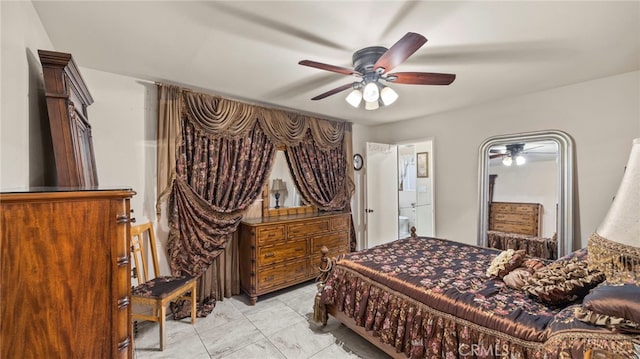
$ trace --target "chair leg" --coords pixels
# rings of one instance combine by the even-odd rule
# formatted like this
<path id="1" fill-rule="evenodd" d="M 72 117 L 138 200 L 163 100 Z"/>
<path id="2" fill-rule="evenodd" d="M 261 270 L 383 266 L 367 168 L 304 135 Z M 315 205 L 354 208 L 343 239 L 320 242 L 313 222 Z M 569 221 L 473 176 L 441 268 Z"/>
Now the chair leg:
<path id="1" fill-rule="evenodd" d="M 166 311 L 166 306 L 162 305 L 160 307 L 160 319 L 159 323 L 160 341 L 160 349 L 162 352 L 165 348 L 166 335 L 165 331 Z"/>
<path id="2" fill-rule="evenodd" d="M 197 315 L 196 296 L 196 286 L 194 285 L 191 292 L 191 323 L 194 324 L 195 324 L 196 319 Z"/>

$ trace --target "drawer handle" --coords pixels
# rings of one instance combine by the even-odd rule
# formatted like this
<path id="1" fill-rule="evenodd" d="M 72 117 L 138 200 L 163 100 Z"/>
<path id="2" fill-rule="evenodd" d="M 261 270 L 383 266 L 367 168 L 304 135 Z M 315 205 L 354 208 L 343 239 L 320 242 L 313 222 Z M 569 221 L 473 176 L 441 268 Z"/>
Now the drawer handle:
<path id="1" fill-rule="evenodd" d="M 264 255 L 264 259 L 265 258 L 275 257 L 275 253 L 268 253 Z"/>
<path id="2" fill-rule="evenodd" d="M 131 221 L 130 217 L 126 214 L 116 215 L 116 223 L 119 224 L 125 224 L 130 222 Z M 135 223 L 135 220 L 134 221 Z"/>
<path id="3" fill-rule="evenodd" d="M 122 309 L 127 307 L 129 305 L 130 301 L 128 297 L 125 297 L 117 300 L 117 305 L 118 309 Z"/>
<path id="4" fill-rule="evenodd" d="M 275 276 L 271 275 L 271 276 L 264 277 L 266 278 L 263 280 L 267 281 L 271 281 L 275 279 Z"/>
<path id="5" fill-rule="evenodd" d="M 275 237 L 276 235 L 276 233 L 271 233 L 267 236 L 270 237 Z"/>
<path id="6" fill-rule="evenodd" d="M 124 266 L 128 264 L 129 262 L 129 258 L 127 255 L 123 255 L 125 256 L 118 257 L 116 261 L 118 267 L 123 266 Z"/>
<path id="7" fill-rule="evenodd" d="M 126 339 L 118 343 L 118 350 L 120 351 L 129 347 L 131 342 L 130 338 L 128 336 Z"/>

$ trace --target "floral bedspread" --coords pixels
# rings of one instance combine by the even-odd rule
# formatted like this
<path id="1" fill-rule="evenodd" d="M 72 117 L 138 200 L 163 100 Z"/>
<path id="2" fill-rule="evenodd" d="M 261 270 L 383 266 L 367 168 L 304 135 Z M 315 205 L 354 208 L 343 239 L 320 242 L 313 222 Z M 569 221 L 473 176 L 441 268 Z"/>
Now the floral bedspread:
<path id="1" fill-rule="evenodd" d="M 451 352 L 458 357 L 463 344 L 471 349 L 479 341 L 491 339 L 493 344 L 484 345 L 511 345 L 511 354 L 519 352 L 515 357 L 536 357 L 542 344 L 558 333 L 559 346 L 570 352 L 576 350 L 576 338 L 583 340 L 579 345 L 583 345 L 592 333 L 602 334 L 609 332 L 579 321 L 573 317 L 573 305 L 552 307 L 536 301 L 524 292 L 507 287 L 502 280 L 489 278 L 485 273 L 491 262 L 501 251 L 434 238 L 414 237 L 399 240 L 358 252 L 353 252 L 339 259 L 327 278 L 321 299 L 324 304 L 332 304 L 368 330 L 372 330 L 382 341 L 395 346 L 398 351 L 404 351 L 409 357 L 430 357 L 427 353 L 431 350 L 435 353 Z M 436 331 L 441 322 L 442 341 L 434 341 L 429 332 Z M 446 335 L 451 335 L 455 343 L 447 343 Z M 597 345 L 606 348 L 609 342 L 605 340 Z M 586 252 L 580 251 L 574 254 L 584 257 Z M 464 338 L 472 331 L 474 338 Z M 384 293 L 384 287 L 393 290 Z M 396 315 L 389 313 L 397 309 Z"/>

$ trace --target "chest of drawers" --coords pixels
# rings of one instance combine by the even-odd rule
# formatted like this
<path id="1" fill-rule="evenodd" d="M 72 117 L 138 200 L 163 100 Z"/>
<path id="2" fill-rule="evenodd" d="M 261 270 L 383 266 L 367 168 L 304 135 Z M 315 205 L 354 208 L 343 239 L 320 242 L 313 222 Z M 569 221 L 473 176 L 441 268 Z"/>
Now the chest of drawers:
<path id="1" fill-rule="evenodd" d="M 132 340 L 130 310 L 130 294 L 131 288 L 129 255 L 130 229 L 130 198 L 136 193 L 127 189 L 72 191 L 51 189 L 46 191 L 30 192 L 0 193 L 0 306 L 0 358 L 114 358 L 123 359 L 132 357 Z"/>
<path id="2" fill-rule="evenodd" d="M 489 228 L 490 230 L 534 236 L 539 236 L 541 223 L 542 205 L 537 203 L 522 203 L 500 202 L 494 202 L 490 204 Z"/>
<path id="3" fill-rule="evenodd" d="M 251 304 L 255 304 L 258 296 L 297 284 L 314 278 L 319 272 L 318 267 L 320 263 L 322 245 L 329 249 L 329 256 L 335 256 L 349 251 L 350 231 L 350 213 L 313 213 L 307 214 L 246 220 L 241 223 L 239 237 L 239 251 L 241 288 L 250 298 Z"/>

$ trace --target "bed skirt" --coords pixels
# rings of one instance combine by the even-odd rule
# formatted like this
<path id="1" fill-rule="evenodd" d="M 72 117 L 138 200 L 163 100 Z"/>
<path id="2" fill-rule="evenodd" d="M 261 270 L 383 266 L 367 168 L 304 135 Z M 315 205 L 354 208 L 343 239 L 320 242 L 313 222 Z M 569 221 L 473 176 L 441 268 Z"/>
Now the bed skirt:
<path id="1" fill-rule="evenodd" d="M 564 332 L 554 334 L 544 342 L 526 341 L 495 330 L 483 327 L 468 321 L 434 309 L 403 294 L 371 280 L 348 268 L 338 266 L 334 266 L 326 278 L 325 285 L 320 285 L 318 305 L 329 305 L 353 320 L 357 326 L 362 327 L 371 335 L 381 342 L 393 346 L 397 353 L 401 353 L 410 358 L 583 358 L 585 351 L 591 350 L 607 353 L 603 358 L 634 358 L 634 345 L 628 336 L 612 333 Z M 326 324 L 327 310 L 323 308 L 322 314 L 316 316 Z"/>

